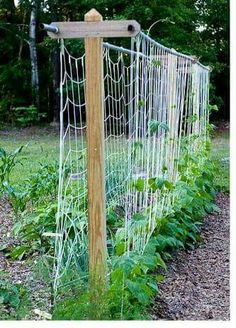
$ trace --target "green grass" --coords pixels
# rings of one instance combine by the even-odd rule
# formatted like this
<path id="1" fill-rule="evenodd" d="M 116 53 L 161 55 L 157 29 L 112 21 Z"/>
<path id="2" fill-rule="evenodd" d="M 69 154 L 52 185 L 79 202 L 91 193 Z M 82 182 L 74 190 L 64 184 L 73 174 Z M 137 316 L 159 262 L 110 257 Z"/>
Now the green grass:
<path id="1" fill-rule="evenodd" d="M 21 131 L 14 130 L 6 132 L 0 132 L 0 147 L 2 147 L 9 152 L 14 150 L 22 145 L 26 145 L 18 157 L 21 161 L 23 165 L 17 164 L 13 170 L 10 179 L 12 184 L 20 184 L 23 180 L 27 179 L 30 175 L 38 170 L 40 166 L 40 163 L 47 164 L 51 163 L 59 159 L 59 136 L 56 135 L 56 133 L 52 133 L 45 129 L 36 128 L 33 130 L 19 130 Z"/>
<path id="2" fill-rule="evenodd" d="M 40 163 L 47 164 L 51 163 L 59 159 L 59 134 L 47 128 L 31 128 L 33 129 L 17 130 L 14 129 L 7 132 L 0 132 L 0 147 L 2 147 L 8 151 L 12 151 L 22 145 L 26 145 L 19 157 L 23 165 L 18 164 L 14 169 L 11 175 L 11 182 L 14 184 L 20 184 L 23 180 L 27 179 L 30 175 L 38 170 L 40 166 Z M 221 168 L 220 173 L 215 179 L 217 184 L 225 191 L 229 191 L 229 131 L 225 130 L 224 131 L 216 132 L 212 141 L 212 152 L 211 159 L 219 163 Z"/>
<path id="3" fill-rule="evenodd" d="M 211 159 L 217 163 L 219 164 L 220 170 L 219 174 L 215 177 L 215 181 L 217 185 L 218 185 L 220 190 L 227 192 L 229 192 L 230 186 L 230 174 L 229 159 L 230 155 L 229 140 L 229 131 L 227 130 L 222 130 L 218 132 L 215 132 L 214 136 L 212 140 L 212 148 Z"/>

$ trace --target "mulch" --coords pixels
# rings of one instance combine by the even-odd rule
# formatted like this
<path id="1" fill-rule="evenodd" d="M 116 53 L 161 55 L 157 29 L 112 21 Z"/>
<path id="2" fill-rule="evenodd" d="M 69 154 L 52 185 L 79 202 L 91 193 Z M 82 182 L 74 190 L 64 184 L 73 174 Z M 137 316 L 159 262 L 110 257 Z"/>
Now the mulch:
<path id="1" fill-rule="evenodd" d="M 229 195 L 220 193 L 216 197 L 216 203 L 220 209 L 220 212 L 205 217 L 201 235 L 204 243 L 194 250 L 182 251 L 178 252 L 168 265 L 168 270 L 165 281 L 159 286 L 160 290 L 159 296 L 155 300 L 151 315 L 154 320 L 230 320 L 230 242 Z"/>

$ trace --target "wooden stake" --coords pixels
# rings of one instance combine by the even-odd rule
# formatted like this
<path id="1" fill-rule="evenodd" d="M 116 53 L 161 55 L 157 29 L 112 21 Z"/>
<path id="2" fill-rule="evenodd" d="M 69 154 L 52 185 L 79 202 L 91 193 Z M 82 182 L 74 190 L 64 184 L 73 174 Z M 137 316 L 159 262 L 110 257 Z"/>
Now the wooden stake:
<path id="1" fill-rule="evenodd" d="M 89 226 L 89 261 L 90 281 L 101 287 L 105 282 L 106 268 L 106 258 L 107 254 L 106 247 L 106 230 L 105 207 L 105 184 L 104 161 L 104 111 L 103 68 L 103 55 L 102 38 L 89 37 L 85 39 L 85 57 L 86 79 L 86 110 L 87 132 L 87 149 L 88 163 L 87 167 L 88 181 L 88 204 Z M 91 22 L 102 21 L 102 17 L 94 8 L 85 15 L 85 22 Z"/>
<path id="2" fill-rule="evenodd" d="M 176 89 L 176 81 L 177 71 L 176 73 L 177 65 L 177 56 L 169 53 L 167 58 L 168 58 L 167 64 L 168 62 L 167 91 L 168 98 L 167 114 L 169 130 L 169 139 L 167 155 L 166 162 L 171 180 L 173 180 L 175 173 L 175 164 L 174 160 L 176 156 L 177 146 L 178 127 L 177 112 Z"/>

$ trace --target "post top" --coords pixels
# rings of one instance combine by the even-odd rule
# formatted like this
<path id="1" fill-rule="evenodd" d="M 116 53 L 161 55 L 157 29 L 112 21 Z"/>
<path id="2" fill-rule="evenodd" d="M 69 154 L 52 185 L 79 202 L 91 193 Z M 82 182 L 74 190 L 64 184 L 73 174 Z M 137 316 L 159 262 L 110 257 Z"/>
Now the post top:
<path id="1" fill-rule="evenodd" d="M 84 20 L 88 22 L 93 21 L 102 21 L 103 19 L 102 15 L 95 9 L 94 8 L 92 9 L 84 15 Z"/>

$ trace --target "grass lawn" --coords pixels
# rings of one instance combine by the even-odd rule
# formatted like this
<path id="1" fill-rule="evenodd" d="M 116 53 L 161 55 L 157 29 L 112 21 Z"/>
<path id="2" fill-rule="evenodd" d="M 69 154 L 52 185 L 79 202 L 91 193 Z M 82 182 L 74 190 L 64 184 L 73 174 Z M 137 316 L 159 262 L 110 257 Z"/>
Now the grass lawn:
<path id="1" fill-rule="evenodd" d="M 217 185 L 219 185 L 221 190 L 228 192 L 230 188 L 230 169 L 229 165 L 230 163 L 229 159 L 230 157 L 229 136 L 229 130 L 221 130 L 217 131 L 216 129 L 212 142 L 212 151 L 211 156 L 212 160 L 213 160 L 219 163 L 220 167 L 220 172 L 215 178 Z"/>
<path id="2" fill-rule="evenodd" d="M 18 164 L 14 169 L 11 175 L 11 182 L 14 184 L 19 184 L 30 176 L 30 174 L 36 172 L 40 166 L 40 163 L 47 164 L 51 163 L 59 159 L 59 133 L 51 128 L 39 128 L 35 127 L 33 128 L 18 130 L 14 129 L 6 131 L 0 131 L 0 147 L 2 147 L 8 151 L 12 151 L 24 144 L 25 146 L 19 157 L 22 161 L 22 165 Z M 216 177 L 216 181 L 225 191 L 229 190 L 229 130 L 220 130 L 215 132 L 212 144 L 212 150 L 211 159 L 220 163 L 221 170 L 220 174 Z"/>
<path id="3" fill-rule="evenodd" d="M 21 161 L 23 165 L 17 164 L 17 165 L 12 172 L 10 179 L 12 184 L 19 184 L 30 176 L 30 174 L 35 172 L 40 168 L 40 163 L 47 164 L 51 163 L 59 159 L 59 135 L 54 131 L 48 129 L 42 128 L 29 128 L 31 129 L 18 130 L 0 131 L 0 147 L 3 147 L 7 152 L 13 151 L 17 148 L 23 145 L 25 146 L 22 151 L 18 157 Z"/>

